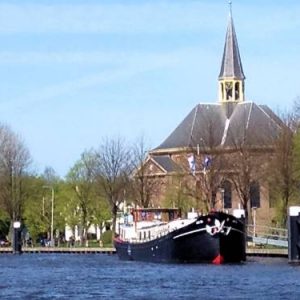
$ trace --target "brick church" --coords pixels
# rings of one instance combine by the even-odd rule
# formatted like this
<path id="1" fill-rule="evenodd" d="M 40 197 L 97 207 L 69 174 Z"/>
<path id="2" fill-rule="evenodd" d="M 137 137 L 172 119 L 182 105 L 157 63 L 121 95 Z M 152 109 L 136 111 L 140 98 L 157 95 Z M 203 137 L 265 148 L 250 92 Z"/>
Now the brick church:
<path id="1" fill-rule="evenodd" d="M 267 179 L 268 159 L 274 150 L 274 141 L 278 136 L 283 125 L 281 121 L 267 105 L 260 105 L 245 99 L 245 78 L 232 16 L 230 11 L 222 61 L 218 81 L 218 100 L 212 104 L 201 103 L 196 105 L 171 134 L 157 147 L 150 151 L 144 165 L 148 179 L 156 182 L 156 189 L 149 193 L 150 205 L 157 206 L 172 206 L 191 208 L 201 211 L 206 211 L 212 209 L 224 209 L 229 211 L 235 208 L 244 207 L 247 211 L 249 223 L 256 221 L 262 225 L 270 224 L 274 215 L 273 209 L 270 203 L 269 185 Z"/>

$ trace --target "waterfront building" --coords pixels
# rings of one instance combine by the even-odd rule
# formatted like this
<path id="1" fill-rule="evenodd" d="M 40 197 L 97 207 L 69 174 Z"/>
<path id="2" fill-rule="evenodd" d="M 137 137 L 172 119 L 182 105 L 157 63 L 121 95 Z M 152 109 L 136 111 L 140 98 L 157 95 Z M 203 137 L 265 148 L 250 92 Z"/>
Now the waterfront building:
<path id="1" fill-rule="evenodd" d="M 245 89 L 245 77 L 232 15 L 230 11 L 223 55 L 218 81 L 218 100 L 213 104 L 203 103 L 197 104 L 170 135 L 157 147 L 150 151 L 144 165 L 148 179 L 156 182 L 155 190 L 149 191 L 150 205 L 157 206 L 173 205 L 178 206 L 183 206 L 187 203 L 199 210 L 208 210 L 212 208 L 230 210 L 240 207 L 246 208 L 248 213 L 249 221 L 270 224 L 274 215 L 273 209 L 270 201 L 270 190 L 267 178 L 268 161 L 274 150 L 274 141 L 278 136 L 283 125 L 279 117 L 266 105 L 260 105 L 246 98 Z"/>

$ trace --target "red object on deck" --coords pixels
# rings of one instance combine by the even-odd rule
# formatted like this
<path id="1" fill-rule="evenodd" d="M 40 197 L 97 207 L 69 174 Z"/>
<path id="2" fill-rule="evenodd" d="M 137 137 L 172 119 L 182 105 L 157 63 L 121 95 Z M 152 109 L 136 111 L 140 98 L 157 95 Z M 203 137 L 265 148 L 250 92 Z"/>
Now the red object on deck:
<path id="1" fill-rule="evenodd" d="M 216 256 L 212 262 L 214 264 L 222 264 L 224 261 L 224 259 L 220 254 Z"/>

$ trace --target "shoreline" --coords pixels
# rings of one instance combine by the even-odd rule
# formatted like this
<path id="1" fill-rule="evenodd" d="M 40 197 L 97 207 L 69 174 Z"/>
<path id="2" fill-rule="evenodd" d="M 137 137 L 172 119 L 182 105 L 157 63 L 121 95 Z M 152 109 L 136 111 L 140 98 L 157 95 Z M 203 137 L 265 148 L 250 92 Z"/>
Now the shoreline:
<path id="1" fill-rule="evenodd" d="M 111 255 L 116 254 L 116 249 L 112 247 L 102 247 L 104 248 L 96 247 L 73 247 L 69 248 L 65 247 L 25 247 L 21 249 L 23 254 L 28 253 L 45 253 L 68 254 L 107 254 Z M 247 248 L 246 253 L 247 256 L 275 257 L 288 257 L 288 248 L 277 248 L 272 249 L 260 248 Z M 13 253 L 12 247 L 0 247 L 0 254 Z"/>

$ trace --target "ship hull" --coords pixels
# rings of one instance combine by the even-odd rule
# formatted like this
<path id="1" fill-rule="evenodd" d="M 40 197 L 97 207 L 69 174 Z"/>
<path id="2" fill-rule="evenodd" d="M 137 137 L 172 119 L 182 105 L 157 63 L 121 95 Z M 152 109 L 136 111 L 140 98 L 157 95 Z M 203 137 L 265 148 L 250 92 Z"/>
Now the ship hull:
<path id="1" fill-rule="evenodd" d="M 245 242 L 244 223 L 240 220 L 228 214 L 218 212 L 209 214 L 198 218 L 193 223 L 179 229 L 173 231 L 164 236 L 160 237 L 156 239 L 144 242 L 132 243 L 116 238 L 114 242 L 117 253 L 120 259 L 125 260 L 130 260 L 154 262 L 177 263 L 213 263 L 217 264 L 226 263 L 235 263 L 245 261 Z"/>

